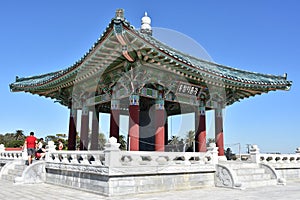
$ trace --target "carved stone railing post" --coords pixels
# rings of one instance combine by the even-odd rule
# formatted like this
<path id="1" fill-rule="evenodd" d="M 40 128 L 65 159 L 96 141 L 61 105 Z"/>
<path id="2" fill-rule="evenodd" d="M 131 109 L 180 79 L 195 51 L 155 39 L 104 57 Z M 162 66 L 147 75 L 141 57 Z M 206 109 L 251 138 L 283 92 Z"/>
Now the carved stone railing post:
<path id="1" fill-rule="evenodd" d="M 5 147 L 4 144 L 0 144 L 0 153 L 5 151 Z"/>
<path id="2" fill-rule="evenodd" d="M 120 151 L 119 147 L 120 145 L 121 144 L 117 143 L 117 139 L 114 137 L 110 137 L 112 138 L 109 138 L 107 143 L 105 145 L 104 156 L 105 154 L 105 166 L 111 167 L 120 166 L 121 166 L 120 159 Z"/>
<path id="3" fill-rule="evenodd" d="M 210 143 L 208 148 L 207 146 L 207 154 L 211 157 L 211 161 L 209 161 L 213 164 L 218 164 L 218 146 L 217 148 L 215 143 L 211 143 Z"/>
<path id="4" fill-rule="evenodd" d="M 48 152 L 46 154 L 46 158 L 45 159 L 46 161 L 50 161 L 53 160 L 52 157 L 52 153 L 56 151 L 55 145 L 53 141 L 49 141 L 48 144 Z"/>
<path id="5" fill-rule="evenodd" d="M 23 160 L 27 160 L 28 159 L 27 148 L 26 148 L 22 150 L 21 156 Z"/>
<path id="6" fill-rule="evenodd" d="M 256 163 L 260 163 L 260 153 L 259 149 L 257 145 L 252 145 L 250 149 L 250 157 L 252 162 Z"/>
<path id="7" fill-rule="evenodd" d="M 48 142 L 49 152 L 52 152 L 56 151 L 55 145 L 53 141 L 50 141 Z"/>

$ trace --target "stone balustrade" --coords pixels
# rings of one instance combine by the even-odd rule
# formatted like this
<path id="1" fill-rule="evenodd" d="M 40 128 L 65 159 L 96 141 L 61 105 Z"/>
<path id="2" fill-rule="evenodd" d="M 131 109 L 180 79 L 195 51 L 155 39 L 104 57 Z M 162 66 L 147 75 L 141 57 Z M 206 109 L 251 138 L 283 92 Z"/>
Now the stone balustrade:
<path id="1" fill-rule="evenodd" d="M 217 150 L 215 146 L 210 147 L 206 153 L 194 152 L 160 152 L 138 151 L 119 151 L 119 145 L 115 139 L 110 138 L 108 143 L 106 145 L 104 151 L 56 151 L 55 148 L 49 148 L 47 153 L 45 161 L 48 163 L 60 163 L 69 164 L 84 165 L 103 166 L 110 167 L 133 166 L 150 166 L 173 165 L 197 165 L 214 164 L 218 162 Z M 4 151 L 3 148 L 0 152 L 0 159 L 9 160 L 18 159 L 28 159 L 23 155 L 27 152 L 17 151 Z"/>
<path id="2" fill-rule="evenodd" d="M 105 160 L 105 156 L 104 151 L 50 151 L 46 153 L 46 162 L 49 163 L 62 163 L 67 164 L 86 165 L 103 165 L 104 167 Z"/>
<path id="3" fill-rule="evenodd" d="M 1 151 L 0 154 L 0 159 L 7 160 L 14 160 L 18 159 L 19 160 L 23 159 L 23 156 L 24 152 L 20 151 Z"/>
<path id="4" fill-rule="evenodd" d="M 217 154 L 216 147 L 211 147 L 206 153 L 194 152 L 160 152 L 138 151 L 119 151 L 119 144 L 112 139 L 106 144 L 104 151 L 49 151 L 46 156 L 47 163 L 58 163 L 73 164 L 94 165 L 110 167 L 133 166 L 149 166 L 172 165 L 192 165 L 198 164 L 202 165 L 207 164 L 213 164 L 217 163 Z"/>
<path id="5" fill-rule="evenodd" d="M 261 163 L 300 163 L 300 154 L 259 154 L 259 158 Z"/>
<path id="6" fill-rule="evenodd" d="M 294 154 L 279 154 L 273 153 L 275 154 L 264 153 L 260 153 L 259 149 L 257 145 L 252 145 L 250 149 L 250 157 L 252 162 L 261 163 L 275 164 L 276 163 L 300 163 L 300 148 L 297 148 L 296 153 Z"/>
<path id="7" fill-rule="evenodd" d="M 144 152 L 138 151 L 140 152 L 135 152 L 121 151 L 119 155 L 119 163 L 117 163 L 121 166 L 128 166 L 149 165 L 180 165 L 207 164 L 211 164 L 213 163 L 212 158 L 211 156 L 206 154 L 207 153 L 191 152 Z"/>
<path id="8" fill-rule="evenodd" d="M 260 153 L 258 148 L 257 145 L 252 145 L 250 149 L 250 157 L 252 162 L 259 163 L 262 165 L 268 166 L 271 170 L 275 172 L 276 176 L 281 178 L 283 180 L 295 179 L 299 179 L 300 177 L 300 148 L 297 148 L 295 154 L 270 154 Z"/>
<path id="9" fill-rule="evenodd" d="M 114 139 L 110 139 L 106 146 L 104 151 L 56 151 L 55 148 L 50 148 L 46 155 L 46 161 L 50 163 L 57 163 L 74 164 L 85 165 L 110 166 L 116 167 L 125 166 L 140 166 L 171 165 L 175 165 L 216 164 L 218 163 L 217 150 L 214 146 L 208 148 L 208 151 L 204 153 L 198 152 L 161 152 L 139 151 L 119 151 L 119 145 Z M 255 145 L 251 145 L 249 157 L 252 162 L 272 164 L 293 163 L 300 163 L 300 148 L 297 149 L 295 154 L 278 154 L 260 153 L 259 148 Z M 0 148 L 0 159 L 7 160 L 26 159 L 26 152 L 18 151 L 5 151 L 3 145 Z"/>

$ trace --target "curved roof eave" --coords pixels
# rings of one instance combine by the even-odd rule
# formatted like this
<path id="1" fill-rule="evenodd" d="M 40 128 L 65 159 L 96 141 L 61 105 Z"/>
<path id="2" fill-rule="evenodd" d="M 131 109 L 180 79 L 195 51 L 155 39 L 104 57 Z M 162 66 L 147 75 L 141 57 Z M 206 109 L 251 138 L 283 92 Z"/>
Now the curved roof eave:
<path id="1" fill-rule="evenodd" d="M 196 74 L 201 77 L 223 82 L 226 86 L 236 86 L 248 88 L 266 89 L 273 90 L 281 89 L 284 90 L 289 90 L 293 82 L 286 80 L 286 77 L 256 73 L 233 68 L 193 57 L 170 47 L 164 44 L 153 37 L 143 33 L 141 33 L 133 27 L 127 21 L 118 19 L 112 19 L 104 32 L 84 56 L 67 69 L 42 75 L 23 78 L 16 78 L 16 81 L 10 85 L 11 91 L 29 91 L 42 88 L 48 85 L 53 85 L 53 88 L 65 79 L 67 79 L 71 83 L 65 85 L 72 85 L 72 76 L 76 77 L 76 73 L 85 61 L 106 38 L 113 29 L 114 23 L 121 22 L 125 31 L 134 35 L 151 47 L 160 54 L 161 54 L 171 59 L 182 67 L 181 71 L 187 72 L 189 71 Z"/>
<path id="2" fill-rule="evenodd" d="M 9 86 L 11 90 L 11 91 L 16 92 L 25 91 L 29 91 L 36 89 L 40 89 L 44 87 L 46 86 L 44 85 L 54 85 L 51 87 L 55 88 L 56 84 L 55 81 L 59 82 L 61 80 L 70 77 L 76 77 L 77 72 L 84 62 L 92 53 L 106 38 L 109 35 L 113 28 L 113 20 L 107 25 L 106 29 L 98 39 L 86 53 L 78 60 L 72 65 L 66 69 L 53 72 L 45 74 L 27 77 L 25 77 L 19 78 L 17 75 L 15 82 L 11 83 Z M 69 83 L 70 82 L 74 81 L 74 79 L 69 79 Z"/>
<path id="3" fill-rule="evenodd" d="M 178 64 L 184 67 L 186 72 L 191 71 L 200 75 L 217 80 L 222 80 L 226 86 L 225 82 L 230 82 L 234 85 L 237 84 L 244 87 L 249 88 L 247 87 L 253 88 L 258 87 L 274 89 L 289 90 L 293 82 L 287 80 L 286 76 L 281 76 L 252 72 L 229 67 L 212 62 L 200 59 L 190 55 L 184 53 L 172 48 L 153 37 L 149 35 L 141 33 L 138 31 L 127 26 L 127 30 L 131 33 L 141 38 L 140 39 L 146 42 L 150 46 L 154 48 L 158 53 L 168 57 L 172 59 Z"/>

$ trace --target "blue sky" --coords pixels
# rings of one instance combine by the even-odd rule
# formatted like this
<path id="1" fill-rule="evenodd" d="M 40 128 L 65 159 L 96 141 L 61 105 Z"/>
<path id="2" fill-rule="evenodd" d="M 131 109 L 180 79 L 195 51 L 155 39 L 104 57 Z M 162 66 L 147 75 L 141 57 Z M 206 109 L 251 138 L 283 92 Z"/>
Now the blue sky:
<path id="1" fill-rule="evenodd" d="M 224 127 L 225 144 L 241 144 L 242 151 L 246 151 L 246 144 L 258 144 L 262 152 L 273 152 L 292 153 L 300 146 L 299 117 L 300 109 L 298 105 L 300 98 L 299 92 L 300 38 L 300 4 L 297 0 L 281 1 L 277 0 L 263 1 L 258 0 L 246 1 L 201 1 L 197 0 L 187 1 L 144 1 L 140 0 L 122 1 L 98 1 L 94 0 L 80 1 L 67 0 L 63 1 L 54 0 L 50 1 L 21 1 L 13 0 L 0 2 L 0 71 L 0 93 L 2 105 L 0 119 L 0 133 L 13 132 L 18 129 L 23 129 L 27 135 L 30 131 L 35 131 L 38 137 L 60 133 L 67 133 L 69 113 L 68 109 L 50 99 L 23 93 L 10 93 L 8 85 L 14 81 L 16 76 L 23 77 L 42 74 L 66 68 L 82 57 L 99 37 L 115 14 L 116 8 L 124 8 L 126 20 L 139 29 L 141 18 L 146 10 L 152 20 L 152 26 L 175 30 L 190 37 L 204 47 L 215 62 L 225 65 L 250 71 L 279 75 L 288 74 L 288 79 L 294 81 L 290 92 L 278 91 L 247 99 L 226 108 Z M 180 124 L 182 128 L 181 132 L 173 131 L 175 135 L 185 134 L 190 125 L 188 121 L 192 121 L 188 117 L 182 119 Z M 210 130 L 213 125 L 210 119 L 211 113 L 208 113 L 207 127 L 209 132 L 208 137 L 213 137 Z M 103 124 L 102 131 L 107 131 L 107 127 Z"/>

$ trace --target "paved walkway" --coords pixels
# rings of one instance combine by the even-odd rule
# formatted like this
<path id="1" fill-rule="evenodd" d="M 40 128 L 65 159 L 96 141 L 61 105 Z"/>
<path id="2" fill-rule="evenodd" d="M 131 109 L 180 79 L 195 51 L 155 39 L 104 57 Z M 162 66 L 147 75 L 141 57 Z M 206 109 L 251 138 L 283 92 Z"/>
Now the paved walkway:
<path id="1" fill-rule="evenodd" d="M 258 188 L 250 188 L 243 190 L 238 190 L 222 188 L 204 188 L 195 190 L 181 191 L 174 191 L 159 193 L 146 194 L 122 196 L 123 197 L 106 197 L 91 193 L 73 189 L 47 184 L 27 184 L 17 185 L 7 181 L 0 180 L 0 199 L 13 200 L 47 200 L 51 199 L 60 200 L 87 200 L 85 199 L 94 200 L 104 199 L 111 200 L 140 200 L 138 199 L 147 200 L 186 200 L 191 199 L 195 200 L 199 199 L 216 200 L 254 200 L 258 199 L 287 200 L 300 200 L 300 180 L 291 182 L 290 180 L 286 186 L 270 186 Z"/>

